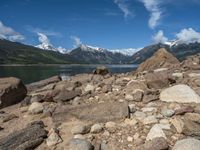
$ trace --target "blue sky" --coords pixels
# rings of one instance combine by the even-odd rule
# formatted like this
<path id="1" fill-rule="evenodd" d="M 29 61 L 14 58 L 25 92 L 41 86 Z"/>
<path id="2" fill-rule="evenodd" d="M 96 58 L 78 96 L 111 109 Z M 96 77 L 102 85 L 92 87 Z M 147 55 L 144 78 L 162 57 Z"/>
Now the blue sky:
<path id="1" fill-rule="evenodd" d="M 0 0 L 0 38 L 6 38 L 15 41 L 19 41 L 26 44 L 35 45 L 39 45 L 38 33 L 41 33 L 47 37 L 48 42 L 57 47 L 72 48 L 77 42 L 110 49 L 121 48 L 139 48 L 153 43 L 159 41 L 165 41 L 170 39 L 181 38 L 185 35 L 200 39 L 200 20 L 199 16 L 200 12 L 200 0 Z"/>

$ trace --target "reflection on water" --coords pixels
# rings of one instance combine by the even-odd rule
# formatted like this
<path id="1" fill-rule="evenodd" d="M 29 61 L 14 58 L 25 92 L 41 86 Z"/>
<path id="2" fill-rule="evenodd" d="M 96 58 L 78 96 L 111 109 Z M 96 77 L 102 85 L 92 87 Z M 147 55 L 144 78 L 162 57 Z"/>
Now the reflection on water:
<path id="1" fill-rule="evenodd" d="M 24 83 L 26 84 L 38 81 L 56 75 L 69 76 L 81 73 L 90 73 L 99 65 L 52 65 L 50 66 L 0 66 L 0 77 L 6 77 L 10 76 L 17 77 L 23 80 Z M 135 65 L 104 65 L 113 73 L 122 73 L 129 72 L 135 70 L 137 66 Z"/>

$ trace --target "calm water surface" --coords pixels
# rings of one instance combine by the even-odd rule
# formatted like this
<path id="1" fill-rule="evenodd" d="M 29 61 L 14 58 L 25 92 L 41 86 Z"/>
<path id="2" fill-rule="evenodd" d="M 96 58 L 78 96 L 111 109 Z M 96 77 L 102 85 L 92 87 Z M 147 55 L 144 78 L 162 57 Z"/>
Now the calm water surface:
<path id="1" fill-rule="evenodd" d="M 46 66 L 0 66 L 0 77 L 7 77 L 11 76 L 20 78 L 26 84 L 38 81 L 44 79 L 48 78 L 55 75 L 60 75 L 69 76 L 82 73 L 90 73 L 99 65 L 50 65 Z M 136 69 L 137 65 L 104 65 L 113 73 L 123 73 L 132 71 Z"/>

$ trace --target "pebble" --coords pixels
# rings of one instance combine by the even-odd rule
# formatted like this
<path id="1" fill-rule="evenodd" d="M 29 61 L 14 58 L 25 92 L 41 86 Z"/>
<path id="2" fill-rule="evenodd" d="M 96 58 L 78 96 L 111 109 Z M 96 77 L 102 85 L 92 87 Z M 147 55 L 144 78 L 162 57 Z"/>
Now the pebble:
<path id="1" fill-rule="evenodd" d="M 162 129 L 162 126 L 159 124 L 155 124 L 150 130 L 146 138 L 146 141 L 153 140 L 153 139 L 158 137 L 162 137 L 166 139 L 166 136 Z"/>
<path id="2" fill-rule="evenodd" d="M 28 111 L 30 114 L 38 114 L 43 112 L 43 107 L 42 103 L 36 102 L 34 102 L 29 106 Z"/>
<path id="3" fill-rule="evenodd" d="M 158 121 L 155 116 L 149 116 L 145 118 L 142 120 L 142 122 L 145 126 L 146 125 L 158 123 Z"/>
<path id="4" fill-rule="evenodd" d="M 70 146 L 70 150 L 93 150 L 94 148 L 91 143 L 84 139 L 72 139 L 69 144 Z"/>
<path id="5" fill-rule="evenodd" d="M 101 124 L 94 124 L 91 128 L 90 132 L 93 133 L 100 133 L 103 129 L 103 125 Z"/>
<path id="6" fill-rule="evenodd" d="M 73 135 L 74 133 L 74 135 L 77 134 L 84 134 L 88 133 L 88 129 L 89 130 L 87 126 L 82 124 L 80 124 L 75 126 L 74 126 L 71 131 Z"/>
<path id="7" fill-rule="evenodd" d="M 161 110 L 161 114 L 166 117 L 172 117 L 175 113 L 175 111 L 171 109 L 165 109 L 165 108 Z"/>

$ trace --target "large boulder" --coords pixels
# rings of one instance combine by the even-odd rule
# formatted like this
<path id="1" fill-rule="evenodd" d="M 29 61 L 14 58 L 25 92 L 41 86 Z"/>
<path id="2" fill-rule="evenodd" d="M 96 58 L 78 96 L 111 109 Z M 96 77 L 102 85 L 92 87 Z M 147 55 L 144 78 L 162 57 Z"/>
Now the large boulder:
<path id="1" fill-rule="evenodd" d="M 137 68 L 137 72 L 150 71 L 152 71 L 159 68 L 171 68 L 175 67 L 180 66 L 180 63 L 178 59 L 170 53 L 164 48 L 159 49 L 151 58 L 150 58 L 146 60 L 146 61 L 139 65 L 138 70 Z"/>
<path id="2" fill-rule="evenodd" d="M 170 72 L 168 71 L 164 71 L 162 72 L 156 72 L 148 73 L 144 76 L 146 81 L 146 83 L 148 87 L 148 88 L 153 89 L 161 89 L 167 87 L 171 84 L 177 82 L 174 80 L 173 79 Z"/>
<path id="3" fill-rule="evenodd" d="M 26 97 L 27 92 L 26 88 L 20 79 L 12 77 L 8 77 L 10 78 L 0 78 L 0 109 L 20 102 Z"/>
<path id="4" fill-rule="evenodd" d="M 183 84 L 179 84 L 181 85 L 176 85 L 163 90 L 160 94 L 160 100 L 162 101 L 169 102 L 186 103 L 200 103 L 200 96 L 192 89 L 188 86 Z"/>
<path id="5" fill-rule="evenodd" d="M 175 146 L 171 149 L 173 150 L 199 150 L 200 148 L 200 141 L 196 139 L 191 139 L 193 138 L 189 139 L 184 139 L 176 142 Z"/>
<path id="6" fill-rule="evenodd" d="M 104 66 L 100 66 L 96 68 L 93 72 L 94 74 L 105 75 L 109 73 L 109 70 Z"/>

